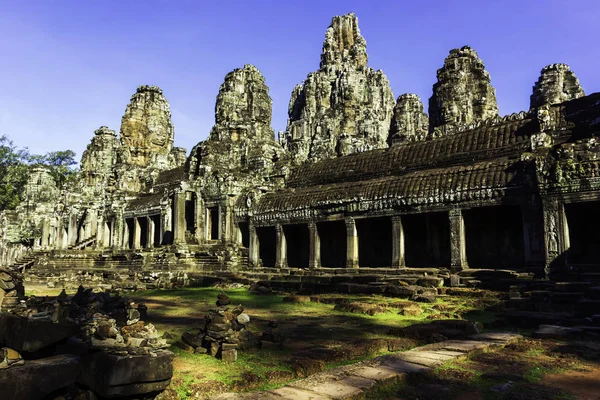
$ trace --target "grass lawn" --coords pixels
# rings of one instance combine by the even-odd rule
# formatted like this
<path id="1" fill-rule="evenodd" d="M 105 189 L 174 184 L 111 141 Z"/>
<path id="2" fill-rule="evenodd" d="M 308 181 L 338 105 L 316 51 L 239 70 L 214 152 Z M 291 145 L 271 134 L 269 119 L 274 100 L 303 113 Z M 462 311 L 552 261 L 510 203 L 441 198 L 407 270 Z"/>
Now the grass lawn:
<path id="1" fill-rule="evenodd" d="M 580 342 L 567 343 L 553 340 L 538 340 L 524 339 L 503 349 L 469 356 L 466 360 L 450 362 L 428 373 L 413 376 L 386 396 L 380 396 L 379 399 L 410 399 L 431 400 L 435 399 L 480 400 L 558 400 L 597 399 L 600 392 L 600 344 Z"/>
<path id="2" fill-rule="evenodd" d="M 256 295 L 245 289 L 187 288 L 171 290 L 157 290 L 136 292 L 130 296 L 137 302 L 143 302 L 148 306 L 149 322 L 153 323 L 160 332 L 170 332 L 175 338 L 169 341 L 174 344 L 183 332 L 196 330 L 203 325 L 203 316 L 214 306 L 219 293 L 224 292 L 229 296 L 233 305 L 241 304 L 251 317 L 250 330 L 258 336 L 265 330 L 269 321 L 276 320 L 285 339 L 281 349 L 251 349 L 238 351 L 238 361 L 231 365 L 206 355 L 189 354 L 172 345 L 176 357 L 174 363 L 175 370 L 172 387 L 181 398 L 190 398 L 200 393 L 253 390 L 280 386 L 309 373 L 380 355 L 392 350 L 403 350 L 422 344 L 414 340 L 389 335 L 390 329 L 403 327 L 416 323 L 445 318 L 459 318 L 469 313 L 477 321 L 493 319 L 493 312 L 481 311 L 487 306 L 492 306 L 498 302 L 494 297 L 483 299 L 479 297 L 444 297 L 436 304 L 421 304 L 422 314 L 415 316 L 400 315 L 398 311 L 407 304 L 407 300 L 378 296 L 341 295 L 337 294 L 313 296 L 310 302 L 286 302 L 283 295 Z M 385 307 L 385 311 L 374 315 L 339 311 L 333 308 L 340 302 L 357 302 L 375 304 Z"/>

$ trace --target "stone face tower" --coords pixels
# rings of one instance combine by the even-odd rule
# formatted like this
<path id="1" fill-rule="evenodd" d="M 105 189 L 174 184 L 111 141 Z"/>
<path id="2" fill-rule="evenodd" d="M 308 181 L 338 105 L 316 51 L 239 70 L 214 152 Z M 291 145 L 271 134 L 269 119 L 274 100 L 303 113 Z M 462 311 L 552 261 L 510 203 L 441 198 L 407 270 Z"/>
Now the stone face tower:
<path id="1" fill-rule="evenodd" d="M 83 153 L 81 160 L 81 170 L 87 186 L 94 187 L 103 187 L 112 172 L 112 169 L 115 165 L 117 161 L 117 150 L 121 146 L 114 130 L 109 129 L 105 125 L 94 131 L 95 135 L 91 142 Z"/>
<path id="2" fill-rule="evenodd" d="M 163 158 L 165 162 L 173 147 L 174 135 L 174 129 L 171 119 L 170 105 L 164 96 L 161 89 L 155 86 L 144 85 L 139 87 L 131 99 L 122 118 L 120 133 L 123 157 L 122 162 L 126 164 L 141 166 L 147 166 Z"/>
<path id="3" fill-rule="evenodd" d="M 533 92 L 530 98 L 530 108 L 533 109 L 545 104 L 556 104 L 575 99 L 585 95 L 578 79 L 567 64 L 552 64 L 543 68 L 539 78 L 533 88 Z"/>
<path id="4" fill-rule="evenodd" d="M 437 82 L 433 87 L 433 94 L 429 101 L 430 131 L 444 125 L 446 133 L 459 127 L 474 122 L 487 119 L 498 115 L 498 108 L 494 89 L 491 84 L 489 73 L 485 70 L 483 62 L 479 58 L 476 51 L 467 46 L 457 49 L 453 49 L 444 62 L 444 66 L 437 71 Z"/>
<path id="5" fill-rule="evenodd" d="M 215 107 L 215 123 L 207 140 L 198 144 L 192 151 L 188 163 L 188 170 L 191 177 L 202 176 L 204 185 L 210 182 L 213 176 L 234 175 L 239 181 L 248 174 L 263 173 L 268 175 L 276 162 L 284 158 L 284 149 L 276 142 L 271 124 L 272 112 L 272 102 L 264 77 L 254 65 L 246 65 L 227 74 L 217 96 Z M 222 186 L 220 190 L 232 190 Z"/>
<path id="6" fill-rule="evenodd" d="M 319 70 L 309 74 L 304 82 L 293 89 L 288 112 L 288 125 L 285 133 L 284 144 L 291 153 L 293 161 L 297 164 L 309 160 L 314 161 L 367 150 L 385 147 L 394 105 L 394 99 L 386 76 L 380 71 L 375 71 L 367 66 L 366 41 L 360 34 L 357 17 L 353 13 L 342 16 L 336 16 L 327 30 L 323 45 Z"/>
<path id="7" fill-rule="evenodd" d="M 242 68 L 238 68 L 227 74 L 218 94 L 215 107 L 215 125 L 211 132 L 211 139 L 222 139 L 229 138 L 234 141 L 244 137 L 251 139 L 261 138 L 274 140 L 274 134 L 271 127 L 272 109 L 272 102 L 264 78 L 258 69 L 251 65 L 246 65 Z"/>
<path id="8" fill-rule="evenodd" d="M 361 36 L 358 24 L 358 18 L 352 13 L 347 15 L 334 17 L 331 24 L 327 30 L 325 39 L 322 50 L 320 66 L 321 70 L 346 64 L 354 66 L 358 68 L 367 66 L 368 58 L 366 51 L 366 40 Z"/>
<path id="9" fill-rule="evenodd" d="M 427 114 L 423 111 L 424 107 L 419 97 L 415 94 L 404 94 L 398 97 L 391 122 L 390 137 L 390 144 L 394 145 L 406 142 L 425 140 L 427 136 L 429 123 Z"/>

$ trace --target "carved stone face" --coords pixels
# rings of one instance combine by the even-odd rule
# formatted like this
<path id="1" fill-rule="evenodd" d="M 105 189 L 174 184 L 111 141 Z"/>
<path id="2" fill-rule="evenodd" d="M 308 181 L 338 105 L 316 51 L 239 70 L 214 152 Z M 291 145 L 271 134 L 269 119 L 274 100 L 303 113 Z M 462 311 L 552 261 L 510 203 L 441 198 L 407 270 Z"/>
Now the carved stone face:
<path id="1" fill-rule="evenodd" d="M 121 132 L 121 145 L 126 149 L 123 153 L 125 157 L 123 162 L 136 165 L 147 165 L 158 156 L 166 156 L 170 153 L 173 141 L 174 132 L 168 103 L 160 91 L 141 87 L 132 98 L 122 119 Z"/>

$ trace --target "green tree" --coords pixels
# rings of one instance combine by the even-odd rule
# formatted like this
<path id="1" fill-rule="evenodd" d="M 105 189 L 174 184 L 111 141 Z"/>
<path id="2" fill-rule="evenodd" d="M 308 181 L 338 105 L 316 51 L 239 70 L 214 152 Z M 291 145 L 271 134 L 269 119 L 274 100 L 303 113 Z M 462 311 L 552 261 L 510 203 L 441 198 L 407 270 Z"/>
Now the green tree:
<path id="1" fill-rule="evenodd" d="M 14 144 L 5 134 L 0 137 L 0 210 L 13 209 L 21 202 L 24 190 L 31 168 L 39 166 L 47 167 L 50 173 L 54 179 L 58 188 L 61 189 L 68 183 L 76 179 L 77 171 L 73 168 L 76 163 L 75 158 L 76 154 L 71 150 L 49 152 L 43 155 L 30 154 L 27 148 L 19 149 Z"/>
<path id="2" fill-rule="evenodd" d="M 65 150 L 61 151 L 56 151 L 47 153 L 44 155 L 29 155 L 29 165 L 44 166 L 48 168 L 55 181 L 58 188 L 61 189 L 69 182 L 73 181 L 76 176 L 76 171 L 73 166 L 77 164 L 75 158 L 76 154 L 71 150 Z"/>
<path id="3" fill-rule="evenodd" d="M 29 167 L 27 162 L 30 156 L 27 149 L 18 149 L 5 134 L 0 137 L 0 210 L 9 209 L 13 209 L 18 205 L 21 200 L 24 187 L 27 181 Z"/>

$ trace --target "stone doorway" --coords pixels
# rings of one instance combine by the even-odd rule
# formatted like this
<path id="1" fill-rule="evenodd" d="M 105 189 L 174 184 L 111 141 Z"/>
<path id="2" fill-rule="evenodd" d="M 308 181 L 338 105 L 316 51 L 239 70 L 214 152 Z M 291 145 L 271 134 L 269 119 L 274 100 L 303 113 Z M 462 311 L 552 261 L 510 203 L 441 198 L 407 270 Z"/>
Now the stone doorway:
<path id="1" fill-rule="evenodd" d="M 450 267 L 450 232 L 449 217 L 447 212 L 432 212 L 434 213 L 412 214 L 402 215 L 405 239 L 405 258 L 407 267 Z"/>
<path id="2" fill-rule="evenodd" d="M 516 269 L 525 267 L 525 259 L 523 226 L 521 209 L 517 206 L 501 205 L 502 206 L 482 207 L 463 210 L 463 215 L 465 227 L 466 253 L 467 261 L 470 268 Z"/>
<path id="3" fill-rule="evenodd" d="M 207 229 L 206 236 L 207 240 L 219 240 L 220 236 L 219 223 L 219 206 L 213 207 L 207 207 L 206 218 L 207 216 L 206 231 Z"/>
<path id="4" fill-rule="evenodd" d="M 153 236 L 152 238 L 154 247 L 159 247 L 161 244 L 161 219 L 160 215 L 154 215 L 150 217 L 151 224 L 153 225 Z"/>
<path id="5" fill-rule="evenodd" d="M 309 230 L 307 224 L 293 224 L 291 225 L 284 225 L 283 228 L 287 244 L 287 262 L 289 267 L 298 268 L 308 268 L 309 264 L 310 245 L 309 242 Z"/>
<path id="6" fill-rule="evenodd" d="M 316 223 L 320 237 L 320 246 L 321 264 L 323 267 L 338 268 L 345 268 L 346 264 L 346 259 L 347 237 L 345 222 L 342 220 L 338 221 L 329 221 Z"/>
<path id="7" fill-rule="evenodd" d="M 134 247 L 134 234 L 135 230 L 134 228 L 135 222 L 133 218 L 128 218 L 125 220 L 126 226 L 126 241 L 125 246 L 126 244 L 126 249 L 133 249 Z"/>
<path id="8" fill-rule="evenodd" d="M 359 266 L 372 268 L 391 267 L 392 263 L 392 225 L 391 218 L 387 217 L 380 217 L 378 218 L 372 218 L 356 219 L 356 227 L 358 235 L 359 247 Z"/>
<path id="9" fill-rule="evenodd" d="M 240 244 L 244 247 L 249 248 L 249 241 L 250 243 L 249 234 L 249 226 L 248 222 L 239 222 L 238 225 L 238 240 Z"/>
<path id="10" fill-rule="evenodd" d="M 139 229 L 139 238 L 140 248 L 148 248 L 148 222 L 146 217 L 138 217 L 137 220 L 138 225 Z"/>
<path id="11" fill-rule="evenodd" d="M 188 232 L 192 235 L 194 235 L 196 231 L 195 214 L 196 216 L 196 194 L 191 192 L 187 192 L 185 202 L 185 220 L 186 232 Z"/>
<path id="12" fill-rule="evenodd" d="M 276 260 L 276 242 L 277 236 L 275 227 L 271 226 L 267 227 L 257 227 L 256 232 L 258 237 L 259 245 L 259 257 L 264 267 L 274 267 Z"/>
<path id="13" fill-rule="evenodd" d="M 568 225 L 568 230 L 570 246 L 568 253 L 568 262 L 572 264 L 600 264 L 600 230 L 596 227 L 600 226 L 600 202 L 596 201 L 594 202 L 586 202 L 565 204 L 565 212 Z"/>

